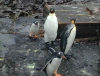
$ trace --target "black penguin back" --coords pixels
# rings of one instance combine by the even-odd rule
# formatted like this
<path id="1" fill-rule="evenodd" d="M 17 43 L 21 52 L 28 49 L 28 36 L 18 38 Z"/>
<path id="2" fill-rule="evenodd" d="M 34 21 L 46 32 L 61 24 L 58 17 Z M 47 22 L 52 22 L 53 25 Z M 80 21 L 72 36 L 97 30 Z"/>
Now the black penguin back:
<path id="1" fill-rule="evenodd" d="M 65 27 L 62 32 L 60 36 L 61 39 L 60 44 L 60 49 L 64 54 L 67 44 L 67 40 L 71 32 L 75 25 L 74 24 L 70 24 L 66 26 Z"/>

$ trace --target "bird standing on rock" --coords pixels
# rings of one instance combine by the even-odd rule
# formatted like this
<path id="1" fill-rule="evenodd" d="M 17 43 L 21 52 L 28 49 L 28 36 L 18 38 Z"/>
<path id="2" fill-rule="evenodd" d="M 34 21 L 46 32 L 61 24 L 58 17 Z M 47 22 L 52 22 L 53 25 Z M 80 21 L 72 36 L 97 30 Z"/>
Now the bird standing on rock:
<path id="1" fill-rule="evenodd" d="M 66 26 L 65 27 L 61 34 L 60 48 L 63 53 L 67 56 L 69 56 L 67 54 L 71 47 L 74 41 L 76 34 L 76 28 L 75 23 L 75 19 L 72 19 L 71 22 L 72 23 Z"/>
<path id="2" fill-rule="evenodd" d="M 64 52 L 53 52 L 50 57 L 46 60 L 46 64 L 45 65 L 42 69 L 47 75 L 48 76 L 53 76 L 51 75 L 57 76 L 61 76 L 61 74 L 57 74 L 57 71 L 61 63 L 62 58 L 63 59 L 67 59 L 66 58 L 63 53 Z M 53 51 L 54 51 L 54 49 L 50 49 Z"/>
<path id="3" fill-rule="evenodd" d="M 58 26 L 58 22 L 55 12 L 54 8 L 50 8 L 50 12 L 49 15 L 48 15 L 46 20 L 44 24 L 44 32 L 45 30 L 44 36 L 44 40 L 46 44 L 47 46 L 49 42 L 53 42 L 52 43 L 55 41 L 57 34 Z"/>
<path id="4" fill-rule="evenodd" d="M 29 34 L 29 36 L 34 38 L 38 38 L 37 33 L 38 35 L 39 29 L 39 22 L 38 21 L 34 21 L 36 22 L 32 23 Z"/>

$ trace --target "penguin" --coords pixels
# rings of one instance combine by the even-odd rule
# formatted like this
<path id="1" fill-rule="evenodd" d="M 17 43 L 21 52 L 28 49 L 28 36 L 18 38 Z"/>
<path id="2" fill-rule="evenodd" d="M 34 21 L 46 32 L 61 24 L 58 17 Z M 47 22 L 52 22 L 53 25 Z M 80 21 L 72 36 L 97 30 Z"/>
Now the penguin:
<path id="1" fill-rule="evenodd" d="M 61 34 L 60 48 L 60 50 L 65 54 L 63 55 L 67 56 L 67 54 L 69 51 L 74 41 L 76 34 L 76 28 L 75 23 L 75 19 L 72 19 L 71 22 L 72 23 L 66 26 L 65 27 Z"/>
<path id="2" fill-rule="evenodd" d="M 48 16 L 49 12 L 49 7 L 47 3 L 47 0 L 44 0 L 43 3 L 43 17 L 46 18 Z"/>
<path id="3" fill-rule="evenodd" d="M 46 63 L 44 67 L 43 66 L 42 71 L 44 71 L 47 75 L 48 76 L 53 76 L 51 75 L 57 76 L 61 76 L 61 74 L 57 74 L 57 71 L 61 63 L 62 59 L 66 59 L 66 58 L 63 53 L 64 52 L 55 52 L 53 48 L 51 48 L 51 51 L 53 51 L 51 55 L 52 56 L 50 56 L 46 59 Z"/>
<path id="4" fill-rule="evenodd" d="M 58 21 L 56 16 L 54 8 L 50 8 L 50 12 L 49 15 L 48 15 L 46 20 L 44 24 L 44 40 L 47 46 L 47 43 L 50 43 L 51 41 L 52 45 L 55 40 L 57 36 L 58 25 Z"/>
<path id="5" fill-rule="evenodd" d="M 33 23 L 32 24 L 30 28 L 29 36 L 34 38 L 38 38 L 37 33 L 38 35 L 39 29 L 39 23 L 40 22 L 36 21 Z"/>

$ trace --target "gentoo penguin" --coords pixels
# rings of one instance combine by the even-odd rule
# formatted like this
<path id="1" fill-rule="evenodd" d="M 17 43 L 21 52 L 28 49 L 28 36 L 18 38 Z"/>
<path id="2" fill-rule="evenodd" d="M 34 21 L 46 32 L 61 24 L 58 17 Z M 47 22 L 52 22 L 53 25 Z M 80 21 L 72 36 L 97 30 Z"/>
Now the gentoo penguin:
<path id="1" fill-rule="evenodd" d="M 57 34 L 58 26 L 58 22 L 55 12 L 54 8 L 50 8 L 50 12 L 49 15 L 48 15 L 46 20 L 44 24 L 44 32 L 45 30 L 44 36 L 44 40 L 47 45 L 48 42 L 52 42 L 52 44 L 54 40 L 55 41 Z"/>
<path id="2" fill-rule="evenodd" d="M 29 36 L 34 38 L 38 38 L 37 33 L 38 35 L 39 27 L 39 23 L 40 22 L 36 21 L 33 23 L 32 24 L 30 28 Z"/>
<path id="3" fill-rule="evenodd" d="M 63 52 L 66 56 L 71 47 L 74 41 L 76 35 L 76 31 L 75 20 L 73 19 L 72 18 L 71 22 L 72 23 L 66 26 L 65 27 L 61 34 L 60 48 L 62 52 Z"/>
<path id="4" fill-rule="evenodd" d="M 45 65 L 42 69 L 47 75 L 48 76 L 53 76 L 51 75 L 57 76 L 61 76 L 61 74 L 57 74 L 57 71 L 61 63 L 62 58 L 63 59 L 67 59 L 66 58 L 63 53 L 64 52 L 54 52 L 50 55 L 52 56 L 48 56 L 50 57 L 46 60 L 46 64 Z"/>

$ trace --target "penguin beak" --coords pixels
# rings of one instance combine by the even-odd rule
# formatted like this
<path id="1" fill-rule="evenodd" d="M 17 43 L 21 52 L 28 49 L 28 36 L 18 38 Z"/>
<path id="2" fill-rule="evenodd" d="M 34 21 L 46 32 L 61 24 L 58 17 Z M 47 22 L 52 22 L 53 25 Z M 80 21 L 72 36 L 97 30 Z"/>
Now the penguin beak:
<path id="1" fill-rule="evenodd" d="M 60 57 L 63 59 L 68 59 L 64 56 Z"/>
<path id="2" fill-rule="evenodd" d="M 74 20 L 71 21 L 73 25 L 74 23 L 75 25 L 75 21 Z"/>

